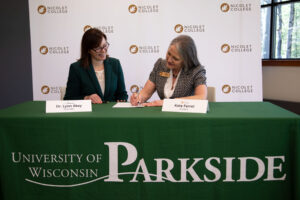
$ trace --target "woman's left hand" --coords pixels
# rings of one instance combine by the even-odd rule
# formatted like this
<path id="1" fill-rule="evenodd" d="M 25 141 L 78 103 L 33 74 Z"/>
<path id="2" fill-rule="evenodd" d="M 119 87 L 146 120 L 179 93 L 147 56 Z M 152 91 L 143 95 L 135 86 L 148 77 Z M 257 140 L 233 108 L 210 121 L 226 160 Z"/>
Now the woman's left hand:
<path id="1" fill-rule="evenodd" d="M 148 103 L 144 103 L 142 104 L 146 107 L 150 107 L 161 106 L 163 105 L 163 100 L 155 100 L 157 101 L 153 101 Z"/>

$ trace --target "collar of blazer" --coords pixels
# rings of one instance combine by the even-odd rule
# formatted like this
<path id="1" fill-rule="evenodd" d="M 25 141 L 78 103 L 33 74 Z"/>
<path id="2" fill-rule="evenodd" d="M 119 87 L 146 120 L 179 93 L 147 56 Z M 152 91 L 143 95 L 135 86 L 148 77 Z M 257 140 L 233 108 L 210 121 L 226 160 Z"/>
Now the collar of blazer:
<path id="1" fill-rule="evenodd" d="M 102 98 L 100 99 L 104 99 L 104 97 L 108 95 L 108 93 L 110 85 L 111 72 L 112 72 L 111 67 L 112 69 L 111 62 L 110 63 L 109 58 L 105 59 L 107 60 L 104 60 L 104 64 L 105 82 L 105 93 L 103 94 L 98 80 L 93 66 L 91 63 L 88 70 L 88 73 L 94 86 L 96 88 L 97 94 Z"/>

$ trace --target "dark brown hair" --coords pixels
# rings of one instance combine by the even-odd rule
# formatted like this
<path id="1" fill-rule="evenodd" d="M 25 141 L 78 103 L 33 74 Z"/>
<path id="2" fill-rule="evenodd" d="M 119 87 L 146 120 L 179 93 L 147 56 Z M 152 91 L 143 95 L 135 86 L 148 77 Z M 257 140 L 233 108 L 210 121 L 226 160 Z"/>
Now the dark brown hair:
<path id="1" fill-rule="evenodd" d="M 82 67 L 87 68 L 88 68 L 91 62 L 91 57 L 89 53 L 89 50 L 96 48 L 100 45 L 103 39 L 107 40 L 107 38 L 105 34 L 103 32 L 96 28 L 91 28 L 85 32 L 82 38 L 81 45 L 81 56 L 79 60 Z"/>

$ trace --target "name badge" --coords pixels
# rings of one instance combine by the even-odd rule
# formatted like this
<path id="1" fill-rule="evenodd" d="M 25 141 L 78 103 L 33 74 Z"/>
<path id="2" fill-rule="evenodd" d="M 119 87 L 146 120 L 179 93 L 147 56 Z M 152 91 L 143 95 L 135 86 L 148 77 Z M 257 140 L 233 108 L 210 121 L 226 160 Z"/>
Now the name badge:
<path id="1" fill-rule="evenodd" d="M 170 77 L 170 73 L 166 72 L 160 72 L 159 75 L 163 77 L 168 77 L 166 78 Z"/>
<path id="2" fill-rule="evenodd" d="M 196 113 L 207 113 L 208 107 L 208 100 L 201 100 L 183 99 L 164 99 L 164 102 L 162 107 L 162 111 L 169 112 L 177 112 Z"/>
<path id="3" fill-rule="evenodd" d="M 46 113 L 55 113 L 74 112 L 91 112 L 92 110 L 91 100 L 79 100 L 61 101 L 56 101 L 50 100 L 52 101 L 46 101 Z"/>

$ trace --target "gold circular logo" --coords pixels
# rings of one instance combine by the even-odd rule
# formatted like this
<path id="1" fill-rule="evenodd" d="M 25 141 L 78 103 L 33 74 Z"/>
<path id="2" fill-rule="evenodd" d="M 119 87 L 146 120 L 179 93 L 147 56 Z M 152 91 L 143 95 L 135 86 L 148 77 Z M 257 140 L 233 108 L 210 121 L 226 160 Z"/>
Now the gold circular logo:
<path id="1" fill-rule="evenodd" d="M 139 87 L 137 85 L 133 85 L 130 87 L 130 91 L 133 93 L 138 93 L 139 91 Z"/>
<path id="2" fill-rule="evenodd" d="M 221 51 L 224 53 L 228 53 L 230 50 L 230 46 L 227 44 L 223 44 L 221 47 Z"/>
<path id="3" fill-rule="evenodd" d="M 131 45 L 129 49 L 129 50 L 132 54 L 136 54 L 138 51 L 138 46 L 134 45 Z"/>
<path id="4" fill-rule="evenodd" d="M 132 14 L 136 13 L 137 11 L 137 6 L 133 4 L 132 4 L 128 7 L 128 11 Z"/>
<path id="5" fill-rule="evenodd" d="M 220 8 L 222 12 L 228 12 L 230 8 L 229 4 L 225 3 L 221 4 Z"/>
<path id="6" fill-rule="evenodd" d="M 38 10 L 37 8 L 38 13 L 43 14 L 45 14 L 47 9 L 46 8 L 44 5 L 42 5 L 38 6 Z"/>
<path id="7" fill-rule="evenodd" d="M 48 48 L 45 46 L 41 46 L 40 49 L 39 49 L 41 54 L 46 55 L 48 52 Z"/>
<path id="8" fill-rule="evenodd" d="M 85 32 L 93 27 L 89 25 L 85 25 L 87 26 L 84 26 L 84 32 Z"/>
<path id="9" fill-rule="evenodd" d="M 183 26 L 181 24 L 177 24 L 174 28 L 175 32 L 178 33 L 182 33 L 183 31 Z"/>
<path id="10" fill-rule="evenodd" d="M 41 90 L 42 94 L 48 94 L 50 92 L 50 88 L 46 85 L 42 86 Z"/>
<path id="11" fill-rule="evenodd" d="M 231 88 L 230 85 L 224 85 L 222 88 L 223 93 L 227 94 L 231 92 Z"/>

